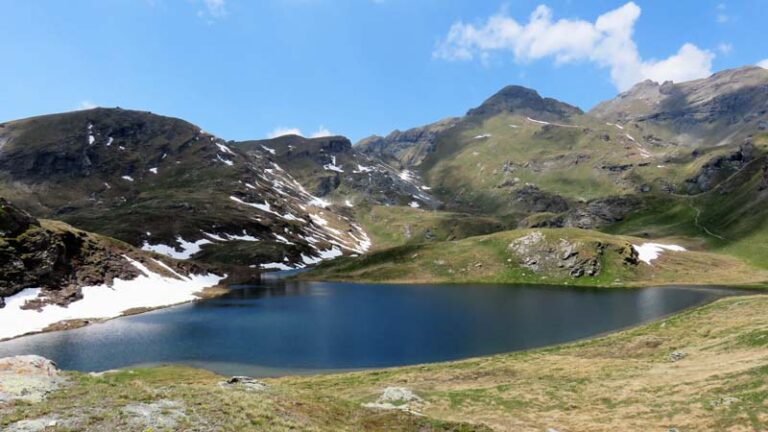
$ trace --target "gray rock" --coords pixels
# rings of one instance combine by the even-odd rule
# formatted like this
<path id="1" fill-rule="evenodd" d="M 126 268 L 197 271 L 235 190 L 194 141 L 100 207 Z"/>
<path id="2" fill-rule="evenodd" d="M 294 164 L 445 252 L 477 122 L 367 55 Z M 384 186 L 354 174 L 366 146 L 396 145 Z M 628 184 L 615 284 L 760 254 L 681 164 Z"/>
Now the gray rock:
<path id="1" fill-rule="evenodd" d="M 40 432 L 50 428 L 61 426 L 56 417 L 40 417 L 42 418 L 22 420 L 8 425 L 4 430 L 4 432 Z"/>
<path id="2" fill-rule="evenodd" d="M 683 359 L 687 356 L 687 353 L 686 353 L 682 351 L 673 351 L 669 356 L 670 361 L 675 362 L 679 361 Z"/>
<path id="3" fill-rule="evenodd" d="M 218 384 L 222 387 L 238 387 L 243 389 L 247 391 L 261 391 L 265 390 L 268 386 L 263 382 L 251 377 L 247 376 L 234 376 L 225 381 Z"/>
<path id="4" fill-rule="evenodd" d="M 0 358 L 0 403 L 21 400 L 34 403 L 42 401 L 47 394 L 57 389 L 64 380 L 60 376 L 59 371 L 54 362 L 43 357 L 32 355 Z"/>
<path id="5" fill-rule="evenodd" d="M 378 398 L 375 402 L 363 404 L 363 406 L 369 408 L 389 410 L 396 409 L 411 412 L 416 412 L 416 409 L 424 405 L 425 401 L 411 390 L 404 387 L 387 387 Z"/>
<path id="6" fill-rule="evenodd" d="M 169 400 L 160 400 L 150 403 L 140 403 L 127 405 L 123 408 L 123 412 L 129 416 L 131 423 L 144 428 L 155 429 L 159 430 L 174 429 L 180 422 L 188 417 L 184 411 L 184 406 L 181 402 Z"/>

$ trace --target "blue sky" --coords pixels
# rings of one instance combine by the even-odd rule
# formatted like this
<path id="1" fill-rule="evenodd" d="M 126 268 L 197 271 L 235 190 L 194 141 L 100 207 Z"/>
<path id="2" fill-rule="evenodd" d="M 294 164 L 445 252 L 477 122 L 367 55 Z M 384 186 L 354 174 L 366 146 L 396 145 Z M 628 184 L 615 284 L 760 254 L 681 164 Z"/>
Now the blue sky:
<path id="1" fill-rule="evenodd" d="M 428 123 L 447 116 L 460 115 L 507 84 L 520 84 L 586 109 L 642 78 L 682 80 L 768 59 L 768 41 L 763 30 L 768 19 L 768 4 L 763 0 L 642 0 L 628 1 L 532 0 L 67 0 L 0 0 L 2 15 L 0 34 L 3 63 L 0 73 L 0 120 L 12 119 L 94 105 L 139 109 L 184 118 L 225 139 L 263 138 L 281 129 L 300 129 L 305 135 L 333 132 L 355 139 Z"/>

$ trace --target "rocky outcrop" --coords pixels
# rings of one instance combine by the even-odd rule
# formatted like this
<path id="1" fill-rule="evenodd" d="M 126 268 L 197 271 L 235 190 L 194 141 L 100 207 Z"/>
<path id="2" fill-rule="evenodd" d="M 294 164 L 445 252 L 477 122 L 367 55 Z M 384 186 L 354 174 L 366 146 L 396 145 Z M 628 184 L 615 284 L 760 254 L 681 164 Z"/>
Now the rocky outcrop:
<path id="1" fill-rule="evenodd" d="M 6 403 L 18 400 L 29 402 L 40 402 L 49 393 L 57 389 L 64 381 L 55 363 L 43 357 L 31 355 L 0 358 L 0 404 Z"/>
<path id="2" fill-rule="evenodd" d="M 556 194 L 544 191 L 534 185 L 525 185 L 525 186 L 513 192 L 513 200 L 524 210 L 530 213 L 540 213 L 544 212 L 551 213 L 559 213 L 569 210 L 569 203 L 562 197 Z"/>
<path id="3" fill-rule="evenodd" d="M 705 162 L 694 176 L 686 179 L 685 183 L 686 193 L 693 194 L 709 191 L 722 181 L 732 174 L 741 169 L 754 159 L 756 152 L 751 140 L 747 140 L 742 144 L 733 152 L 716 156 Z"/>
<path id="4" fill-rule="evenodd" d="M 607 248 L 612 248 L 615 253 L 622 257 L 624 264 L 637 265 L 637 253 L 630 243 L 626 243 L 619 246 L 598 241 L 574 241 L 563 238 L 551 239 L 539 231 L 533 231 L 528 234 L 515 240 L 508 245 L 507 251 L 515 257 L 519 265 L 535 273 L 562 278 L 595 277 L 602 271 L 602 261 Z"/>
<path id="5" fill-rule="evenodd" d="M 604 244 L 597 242 L 590 251 L 583 243 L 578 242 L 574 243 L 564 239 L 553 242 L 548 241 L 542 232 L 535 231 L 514 241 L 508 247 L 508 251 L 517 256 L 520 265 L 536 273 L 551 274 L 566 274 L 571 277 L 577 278 L 583 276 L 595 276 L 600 272 L 601 268 L 600 258 L 603 252 Z"/>
<path id="6" fill-rule="evenodd" d="M 396 130 L 384 137 L 374 135 L 360 141 L 354 146 L 363 153 L 387 161 L 397 162 L 402 168 L 409 168 L 419 165 L 426 155 L 434 151 L 436 140 L 440 133 L 455 126 L 459 120 L 455 118 L 448 118 L 425 126 L 409 129 L 405 131 Z"/>
<path id="7" fill-rule="evenodd" d="M 375 402 L 367 403 L 362 405 L 367 408 L 387 410 L 400 410 L 418 414 L 418 411 L 426 405 L 426 401 L 414 393 L 411 389 L 404 387 L 386 387 Z"/>
<path id="8" fill-rule="evenodd" d="M 70 228 L 63 224 L 54 223 L 43 225 L 37 220 L 4 199 L 0 198 L 0 270 L 0 308 L 5 304 L 2 298 L 10 296 L 30 287 L 42 288 L 48 303 L 64 305 L 81 298 L 80 287 L 110 283 L 114 278 L 131 279 L 139 275 L 138 270 L 122 257 L 123 251 L 110 247 L 88 233 Z M 32 308 L 41 306 L 40 300 L 28 302 L 28 306 Z"/>
<path id="9" fill-rule="evenodd" d="M 593 229 L 605 226 L 622 220 L 631 213 L 637 211 L 642 208 L 642 201 L 638 198 L 634 196 L 617 196 L 601 198 L 589 201 L 586 205 L 574 209 L 568 212 L 562 219 L 562 226 L 586 229 Z"/>

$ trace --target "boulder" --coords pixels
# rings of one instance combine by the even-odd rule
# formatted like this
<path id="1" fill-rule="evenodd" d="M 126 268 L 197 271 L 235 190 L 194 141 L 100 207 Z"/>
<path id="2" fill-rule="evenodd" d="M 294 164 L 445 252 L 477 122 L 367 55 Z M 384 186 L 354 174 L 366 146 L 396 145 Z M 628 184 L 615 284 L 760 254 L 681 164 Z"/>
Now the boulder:
<path id="1" fill-rule="evenodd" d="M 54 362 L 41 356 L 31 355 L 0 358 L 0 404 L 16 400 L 21 400 L 34 403 L 42 401 L 47 394 L 57 389 L 63 381 L 59 370 Z"/>

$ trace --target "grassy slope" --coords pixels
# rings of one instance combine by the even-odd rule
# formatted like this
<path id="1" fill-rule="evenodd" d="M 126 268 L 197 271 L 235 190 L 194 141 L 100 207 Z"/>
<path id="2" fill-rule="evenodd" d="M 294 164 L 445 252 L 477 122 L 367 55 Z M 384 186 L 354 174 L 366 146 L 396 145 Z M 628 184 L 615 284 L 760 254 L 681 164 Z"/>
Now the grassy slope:
<path id="1" fill-rule="evenodd" d="M 601 338 L 551 348 L 455 362 L 340 375 L 280 379 L 281 384 L 327 392 L 358 401 L 369 401 L 384 387 L 395 385 L 412 388 L 429 402 L 423 411 L 426 415 L 443 419 L 459 419 L 487 424 L 498 430 L 541 431 L 551 427 L 561 431 L 665 430 L 674 426 L 684 431 L 725 430 L 764 430 L 768 425 L 768 297 L 729 298 L 655 323 Z M 668 355 L 677 350 L 687 354 L 683 360 L 672 362 Z"/>
<path id="2" fill-rule="evenodd" d="M 458 283 L 465 282 L 566 284 L 592 286 L 629 286 L 675 284 L 752 284 L 768 280 L 768 274 L 732 257 L 703 252 L 663 253 L 651 266 L 641 263 L 635 266 L 625 264 L 619 250 L 629 244 L 640 244 L 647 240 L 576 229 L 536 229 L 507 231 L 488 235 L 472 237 L 457 241 L 407 245 L 374 252 L 359 258 L 344 258 L 321 264 L 314 271 L 298 275 L 303 279 L 313 279 L 399 282 L 414 283 Z M 561 238 L 582 245 L 583 255 L 590 256 L 590 246 L 599 242 L 607 246 L 601 260 L 602 270 L 597 276 L 574 278 L 556 269 L 536 273 L 520 265 L 519 259 L 507 250 L 511 242 L 534 231 L 543 233 L 553 248 Z M 686 246 L 696 246 L 695 243 L 683 241 Z M 679 244 L 681 239 L 670 239 Z"/>
<path id="3" fill-rule="evenodd" d="M 544 126 L 517 115 L 501 114 L 489 118 L 465 122 L 460 126 L 445 132 L 438 141 L 435 152 L 429 155 L 420 168 L 428 184 L 447 201 L 457 200 L 481 211 L 497 213 L 507 213 L 515 210 L 507 188 L 497 188 L 499 184 L 510 179 L 518 179 L 518 187 L 530 183 L 575 201 L 634 192 L 636 186 L 643 182 L 633 182 L 630 174 L 613 172 L 598 168 L 604 165 L 639 164 L 648 162 L 650 166 L 642 167 L 643 177 L 667 176 L 667 172 L 641 156 L 639 146 L 625 135 L 630 132 L 639 138 L 642 132 L 628 129 L 622 130 L 588 116 L 576 116 L 571 121 L 572 127 Z M 646 151 L 661 157 L 666 151 L 645 146 Z M 516 165 L 513 171 L 505 174 L 502 166 L 508 161 Z M 491 136 L 483 139 L 475 138 L 487 134 Z"/>
<path id="4" fill-rule="evenodd" d="M 673 236 L 683 236 L 694 239 L 714 252 L 730 255 L 743 260 L 754 266 L 764 269 L 768 267 L 768 207 L 768 192 L 759 188 L 763 178 L 763 169 L 768 162 L 768 156 L 759 156 L 740 171 L 733 173 L 710 191 L 692 196 L 655 196 L 646 200 L 646 210 L 630 216 L 627 220 L 606 229 L 606 232 L 654 237 Z M 768 143 L 768 136 L 755 137 L 755 145 L 763 150 Z"/>
<path id="5" fill-rule="evenodd" d="M 431 239 L 435 241 L 453 240 L 500 231 L 509 228 L 509 224 L 498 218 L 441 211 L 432 211 L 415 208 L 392 206 L 374 206 L 369 210 L 359 211 L 358 216 L 361 223 L 369 235 L 373 243 L 373 247 L 377 250 L 408 244 L 423 243 Z"/>
<path id="6" fill-rule="evenodd" d="M 170 400 L 180 403 L 187 417 L 179 425 L 182 430 L 257 431 L 308 430 L 312 431 L 485 430 L 484 424 L 500 431 L 541 431 L 550 428 L 566 431 L 666 430 L 675 427 L 683 431 L 726 430 L 730 431 L 765 430 L 768 426 L 768 296 L 751 296 L 726 299 L 650 324 L 604 337 L 555 347 L 454 362 L 342 374 L 267 380 L 268 390 L 256 393 L 218 387 L 221 378 L 207 372 L 178 367 L 126 370 L 97 377 L 70 372 L 71 386 L 50 395 L 45 402 L 35 405 L 20 403 L 0 409 L 0 428 L 18 420 L 57 415 L 60 425 L 46 430 L 55 431 L 141 430 L 122 409 L 125 405 Z M 388 386 L 409 387 L 428 402 L 419 409 L 426 417 L 362 409 L 359 404 L 374 400 Z M 682 360 L 672 362 L 669 355 L 676 350 L 686 354 Z M 470 422 L 478 426 L 444 423 L 453 421 Z M 65 420 L 75 423 L 71 429 L 64 427 Z"/>

